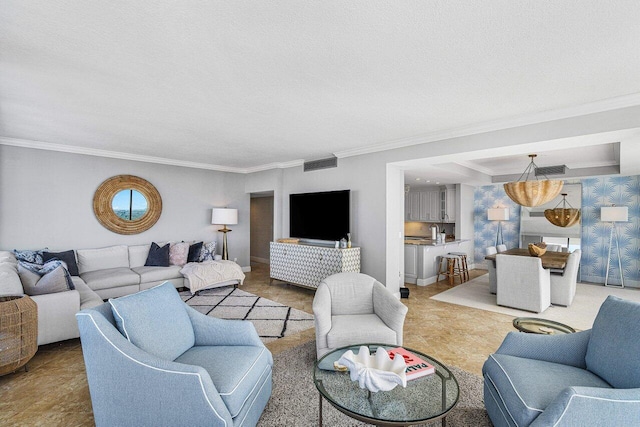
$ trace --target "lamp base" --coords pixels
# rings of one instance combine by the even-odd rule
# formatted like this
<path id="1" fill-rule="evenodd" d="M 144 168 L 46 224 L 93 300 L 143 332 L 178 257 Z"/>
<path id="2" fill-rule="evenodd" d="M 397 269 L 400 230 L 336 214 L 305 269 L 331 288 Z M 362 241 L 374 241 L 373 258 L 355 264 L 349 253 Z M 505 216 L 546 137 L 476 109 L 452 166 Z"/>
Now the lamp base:
<path id="1" fill-rule="evenodd" d="M 228 260 L 227 237 L 227 233 L 232 231 L 233 230 L 227 228 L 225 224 L 224 229 L 220 229 L 217 231 L 223 232 L 223 240 L 222 255 L 222 259 L 224 260 Z"/>
<path id="2" fill-rule="evenodd" d="M 624 288 L 624 281 L 622 265 L 621 261 L 619 243 L 617 230 L 615 222 L 612 222 L 612 225 L 610 235 L 609 247 L 608 256 L 604 286 L 607 287 L 613 287 Z M 620 274 L 621 285 L 614 285 L 608 284 L 610 267 L 612 246 L 613 244 L 613 238 L 615 234 L 615 241 L 617 253 L 618 261 L 618 267 Z"/>

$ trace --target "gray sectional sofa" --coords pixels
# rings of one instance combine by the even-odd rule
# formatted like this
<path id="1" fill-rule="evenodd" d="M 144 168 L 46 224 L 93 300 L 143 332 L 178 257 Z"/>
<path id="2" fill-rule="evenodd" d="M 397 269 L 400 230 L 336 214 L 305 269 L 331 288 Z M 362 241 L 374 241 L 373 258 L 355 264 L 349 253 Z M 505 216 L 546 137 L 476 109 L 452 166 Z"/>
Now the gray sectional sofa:
<path id="1" fill-rule="evenodd" d="M 180 274 L 181 267 L 176 265 L 165 267 L 144 267 L 151 244 L 130 246 L 120 245 L 95 249 L 81 249 L 75 250 L 79 276 L 71 276 L 76 290 L 31 296 L 38 306 L 38 345 L 80 337 L 75 314 L 82 309 L 89 308 L 102 304 L 104 300 L 130 294 L 153 287 L 169 280 L 176 288 L 189 287 L 188 280 Z M 0 295 L 21 295 L 25 293 L 18 271 L 16 258 L 12 252 L 0 251 Z M 224 286 L 234 282 L 222 282 L 215 286 Z"/>

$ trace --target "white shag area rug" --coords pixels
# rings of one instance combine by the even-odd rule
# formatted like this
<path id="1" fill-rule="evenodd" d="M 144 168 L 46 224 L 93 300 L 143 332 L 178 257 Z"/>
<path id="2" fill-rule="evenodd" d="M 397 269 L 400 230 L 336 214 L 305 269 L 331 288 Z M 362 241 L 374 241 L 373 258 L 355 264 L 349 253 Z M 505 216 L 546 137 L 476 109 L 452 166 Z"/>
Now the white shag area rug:
<path id="1" fill-rule="evenodd" d="M 459 285 L 430 298 L 435 300 L 504 314 L 515 317 L 533 317 L 556 321 L 570 326 L 578 330 L 590 329 L 601 305 L 608 295 L 614 295 L 624 299 L 640 302 L 640 290 L 631 288 L 616 288 L 595 284 L 578 283 L 574 302 L 570 307 L 552 306 L 540 314 L 504 307 L 498 306 L 496 302 L 496 296 L 489 292 L 488 273 L 467 282 Z"/>
<path id="2" fill-rule="evenodd" d="M 182 299 L 190 306 L 206 315 L 224 319 L 247 320 L 253 323 L 261 339 L 265 343 L 306 330 L 314 326 L 314 319 L 313 315 L 239 289 L 231 286 L 212 289 L 202 290 L 196 295 L 192 295 L 189 291 L 180 292 Z"/>

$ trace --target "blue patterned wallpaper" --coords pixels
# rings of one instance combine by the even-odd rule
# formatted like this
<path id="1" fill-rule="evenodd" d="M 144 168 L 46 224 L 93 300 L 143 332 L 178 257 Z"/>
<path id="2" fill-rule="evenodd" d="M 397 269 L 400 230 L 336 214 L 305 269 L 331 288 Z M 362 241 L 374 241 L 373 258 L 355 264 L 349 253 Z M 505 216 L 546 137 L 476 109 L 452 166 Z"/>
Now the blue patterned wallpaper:
<path id="1" fill-rule="evenodd" d="M 629 210 L 629 221 L 625 223 L 617 223 L 622 264 L 624 272 L 625 286 L 640 287 L 640 176 L 611 176 L 582 179 L 582 237 L 581 280 L 587 282 L 604 283 L 606 272 L 611 224 L 600 222 L 600 207 L 605 206 L 627 206 Z M 511 201 L 505 193 L 501 184 L 476 187 L 474 194 L 474 241 L 475 245 L 474 262 L 480 264 L 484 263 L 484 251 L 486 247 L 494 245 L 497 228 L 497 222 L 487 220 L 487 210 L 500 204 L 510 208 L 510 220 L 502 223 L 505 243 L 510 249 L 519 245 L 519 224 L 520 206 Z M 609 278 L 609 284 L 620 284 L 617 255 L 614 241 Z"/>
<path id="2" fill-rule="evenodd" d="M 582 239 L 581 280 L 598 283 L 604 283 L 606 272 L 611 224 L 600 222 L 600 207 L 605 206 L 627 206 L 629 213 L 629 222 L 616 224 L 619 237 L 620 253 L 624 274 L 625 286 L 640 286 L 639 262 L 640 252 L 640 176 L 629 176 L 623 177 L 611 176 L 583 179 L 582 184 Z M 620 278 L 617 256 L 614 239 L 609 276 L 609 284 L 620 284 Z"/>
<path id="3" fill-rule="evenodd" d="M 502 232 L 504 243 L 508 248 L 513 248 L 518 247 L 519 243 L 520 206 L 511 200 L 506 194 L 502 185 L 488 185 L 486 186 L 476 187 L 474 191 L 474 263 L 484 264 L 485 248 L 491 246 L 495 246 L 498 223 L 497 221 L 489 221 L 487 218 L 487 209 L 495 207 L 505 207 L 509 208 L 509 221 L 502 221 Z"/>

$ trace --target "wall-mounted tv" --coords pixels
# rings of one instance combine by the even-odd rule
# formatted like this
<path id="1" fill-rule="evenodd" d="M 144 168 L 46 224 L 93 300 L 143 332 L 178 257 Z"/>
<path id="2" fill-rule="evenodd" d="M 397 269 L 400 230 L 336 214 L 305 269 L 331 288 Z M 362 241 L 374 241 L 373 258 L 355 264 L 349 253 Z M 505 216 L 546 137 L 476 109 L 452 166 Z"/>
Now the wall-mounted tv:
<path id="1" fill-rule="evenodd" d="M 290 236 L 294 238 L 326 240 L 336 241 L 346 237 L 350 230 L 350 190 L 294 194 L 290 194 Z"/>

